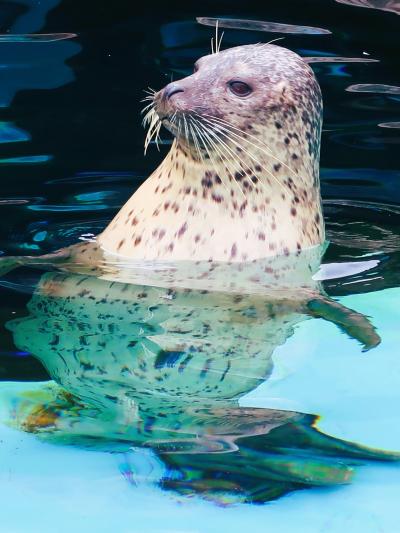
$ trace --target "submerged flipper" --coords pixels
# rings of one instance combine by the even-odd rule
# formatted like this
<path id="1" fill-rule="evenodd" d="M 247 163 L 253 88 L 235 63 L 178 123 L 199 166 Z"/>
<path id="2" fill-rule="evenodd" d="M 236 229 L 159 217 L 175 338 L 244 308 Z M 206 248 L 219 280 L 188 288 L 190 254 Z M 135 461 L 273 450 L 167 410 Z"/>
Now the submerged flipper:
<path id="1" fill-rule="evenodd" d="M 17 268 L 23 264 L 22 258 L 16 257 L 1 257 L 0 260 L 0 277 L 4 276 L 5 275 L 16 268 Z"/>
<path id="2" fill-rule="evenodd" d="M 246 436 L 235 441 L 238 449 L 230 453 L 199 453 L 195 454 L 179 453 L 158 453 L 159 457 L 168 467 L 168 472 L 161 481 L 161 486 L 184 495 L 201 494 L 206 498 L 223 505 L 238 502 L 264 503 L 292 491 L 316 486 L 323 487 L 346 484 L 352 481 L 355 466 L 359 465 L 361 460 L 394 461 L 400 460 L 400 453 L 378 450 L 332 437 L 321 432 L 313 426 L 318 417 L 298 414 L 298 420 L 284 424 L 265 433 L 254 436 Z"/>
<path id="3" fill-rule="evenodd" d="M 268 449 L 272 448 L 282 453 L 288 453 L 305 454 L 306 457 L 325 457 L 329 456 L 346 460 L 346 464 L 349 464 L 348 459 L 354 459 L 363 461 L 400 461 L 400 452 L 382 450 L 362 445 L 354 442 L 341 439 L 328 435 L 318 430 L 315 426 L 318 417 L 310 415 L 304 415 L 304 419 L 293 423 L 288 423 L 272 430 L 261 438 L 259 436 L 241 441 L 247 446 L 255 446 L 258 450 L 261 447 Z"/>
<path id="4" fill-rule="evenodd" d="M 306 305 L 307 313 L 314 318 L 322 318 L 337 325 L 343 331 L 351 337 L 359 341 L 363 346 L 363 352 L 367 351 L 381 343 L 381 338 L 377 333 L 375 328 L 368 319 L 364 315 L 346 307 L 337 302 L 325 297 L 321 296 L 308 301 Z"/>
<path id="5" fill-rule="evenodd" d="M 36 257 L 34 256 L 16 256 L 0 257 L 0 278 L 18 267 L 25 266 L 41 267 L 54 265 L 61 261 L 65 261 L 70 258 L 70 254 L 66 248 L 55 252 Z"/>

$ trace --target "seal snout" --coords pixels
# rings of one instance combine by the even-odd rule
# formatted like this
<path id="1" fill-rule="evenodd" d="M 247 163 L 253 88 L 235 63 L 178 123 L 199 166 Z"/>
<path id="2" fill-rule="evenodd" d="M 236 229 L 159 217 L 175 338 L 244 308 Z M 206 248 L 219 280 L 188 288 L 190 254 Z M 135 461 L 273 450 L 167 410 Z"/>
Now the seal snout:
<path id="1" fill-rule="evenodd" d="M 181 83 L 173 82 L 167 85 L 157 94 L 155 99 L 156 105 L 156 111 L 159 117 L 163 121 L 167 121 L 172 115 L 178 111 L 182 111 L 179 101 L 177 101 L 176 96 L 180 93 L 184 93 L 185 90 Z"/>
<path id="2" fill-rule="evenodd" d="M 178 84 L 174 82 L 169 84 L 163 89 L 162 94 L 162 99 L 166 100 L 170 100 L 172 96 L 178 93 L 183 92 L 184 92 L 184 89 Z"/>

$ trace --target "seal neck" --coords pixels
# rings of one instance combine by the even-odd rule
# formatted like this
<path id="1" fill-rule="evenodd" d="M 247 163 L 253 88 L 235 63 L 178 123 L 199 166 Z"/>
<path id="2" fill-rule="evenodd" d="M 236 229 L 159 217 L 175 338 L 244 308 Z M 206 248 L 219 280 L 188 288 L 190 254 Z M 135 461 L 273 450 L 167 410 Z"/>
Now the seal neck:
<path id="1" fill-rule="evenodd" d="M 324 242 L 324 232 L 318 176 L 315 172 L 314 162 L 311 158 L 291 157 L 290 152 L 284 149 L 268 152 L 255 147 L 251 153 L 240 153 L 240 165 L 235 158 L 219 160 L 211 153 L 206 157 L 194 157 L 187 147 L 176 141 L 162 163 L 130 199 L 98 239 L 104 250 L 126 258 L 160 260 L 248 261 L 276 255 L 288 255 Z"/>

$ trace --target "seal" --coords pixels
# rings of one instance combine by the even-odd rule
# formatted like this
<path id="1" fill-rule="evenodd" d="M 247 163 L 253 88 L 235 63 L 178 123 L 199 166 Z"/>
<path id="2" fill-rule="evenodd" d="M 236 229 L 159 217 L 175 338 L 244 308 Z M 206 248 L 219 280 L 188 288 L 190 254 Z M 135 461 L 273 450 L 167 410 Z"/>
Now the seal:
<path id="1" fill-rule="evenodd" d="M 284 48 L 270 44 L 258 44 L 237 47 L 203 57 L 196 62 L 193 75 L 167 85 L 164 89 L 150 96 L 149 110 L 145 120 L 151 123 L 147 143 L 163 124 L 176 137 L 171 149 L 161 164 L 127 202 L 97 240 L 104 252 L 130 259 L 218 261 L 242 262 L 278 255 L 285 255 L 323 243 L 325 236 L 319 182 L 319 161 L 322 112 L 321 91 L 312 70 L 298 55 Z"/>
<path id="2" fill-rule="evenodd" d="M 192 75 L 150 96 L 147 145 L 163 124 L 176 136 L 172 148 L 158 169 L 147 179 L 94 242 L 81 243 L 39 258 L 4 258 L 0 263 L 3 272 L 19 265 L 56 266 L 59 270 L 43 273 L 27 306 L 28 316 L 8 322 L 16 346 L 41 360 L 54 382 L 10 402 L 11 424 L 49 440 L 102 447 L 126 452 L 132 446 L 151 448 L 174 473 L 161 479 L 162 486 L 183 492 L 243 494 L 243 501 L 266 501 L 299 487 L 349 482 L 352 467 L 342 463 L 341 457 L 397 460 L 399 455 L 371 449 L 324 435 L 313 428 L 314 417 L 300 413 L 240 407 L 239 399 L 270 377 L 275 349 L 286 342 L 300 322 L 310 316 L 328 319 L 369 349 L 379 344 L 379 336 L 365 317 L 327 298 L 313 274 L 318 268 L 325 238 L 318 174 L 322 103 L 320 91 L 311 69 L 295 54 L 274 45 L 251 45 L 213 54 L 198 61 Z"/>

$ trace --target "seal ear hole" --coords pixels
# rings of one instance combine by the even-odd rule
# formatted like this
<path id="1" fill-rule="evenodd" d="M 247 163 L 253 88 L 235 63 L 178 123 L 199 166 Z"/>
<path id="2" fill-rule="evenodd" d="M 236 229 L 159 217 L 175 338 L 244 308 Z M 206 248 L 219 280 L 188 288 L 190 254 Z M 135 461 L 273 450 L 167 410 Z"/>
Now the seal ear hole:
<path id="1" fill-rule="evenodd" d="M 252 88 L 246 83 L 242 81 L 238 80 L 232 80 L 228 82 L 228 86 L 231 92 L 235 95 L 241 97 L 243 97 L 247 96 L 253 92 Z"/>
<path id="2" fill-rule="evenodd" d="M 197 63 L 195 63 L 193 67 L 193 73 L 196 73 L 199 69 L 199 64 Z"/>

